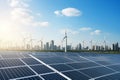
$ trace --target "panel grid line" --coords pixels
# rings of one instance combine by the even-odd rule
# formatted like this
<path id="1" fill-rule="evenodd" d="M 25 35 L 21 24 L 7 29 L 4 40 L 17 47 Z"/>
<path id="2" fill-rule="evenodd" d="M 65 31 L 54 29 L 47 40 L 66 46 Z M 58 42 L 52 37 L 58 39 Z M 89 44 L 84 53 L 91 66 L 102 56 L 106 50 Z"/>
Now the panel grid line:
<path id="1" fill-rule="evenodd" d="M 62 73 L 50 66 L 42 61 L 38 59 L 32 55 L 30 55 L 30 56 L 41 63 L 47 67 L 60 75 L 68 80 L 73 80 Z"/>

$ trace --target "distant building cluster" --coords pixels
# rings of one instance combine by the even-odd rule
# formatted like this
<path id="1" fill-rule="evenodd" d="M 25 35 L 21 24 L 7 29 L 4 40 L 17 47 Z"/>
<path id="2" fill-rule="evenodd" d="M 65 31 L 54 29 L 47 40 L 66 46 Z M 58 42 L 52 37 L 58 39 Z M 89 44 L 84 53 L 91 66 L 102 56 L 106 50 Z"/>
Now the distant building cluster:
<path id="1" fill-rule="evenodd" d="M 43 42 L 42 40 L 35 42 L 32 41 L 32 38 L 31 40 L 27 42 L 28 41 L 25 42 L 24 40 L 22 46 L 17 45 L 13 46 L 10 45 L 6 47 L 0 47 L 0 49 L 4 49 L 15 50 L 33 50 L 48 51 L 64 51 L 66 47 L 65 45 L 56 45 L 54 40 L 52 40 L 49 42 Z M 117 43 L 113 43 L 110 47 L 110 44 L 109 46 L 105 43 L 104 45 L 104 43 L 99 45 L 97 44 L 92 44 L 92 42 L 88 43 L 90 44 L 85 44 L 84 40 L 82 43 L 78 43 L 78 44 L 73 46 L 72 44 L 67 44 L 67 50 L 70 51 L 74 50 L 75 51 L 84 51 L 82 50 L 89 51 L 120 51 L 120 46 L 118 42 Z"/>
<path id="2" fill-rule="evenodd" d="M 106 45 L 107 44 L 101 45 L 94 45 L 88 46 L 84 44 L 78 43 L 77 45 L 73 47 L 72 45 L 67 45 L 67 50 L 73 50 L 80 51 L 85 50 L 98 51 L 110 51 L 108 50 L 116 51 L 120 51 L 119 43 L 115 43 L 110 46 Z M 55 44 L 54 40 L 49 41 L 51 42 L 47 42 L 43 44 L 42 40 L 41 43 L 33 46 L 32 45 L 32 48 L 30 44 L 26 44 L 28 45 L 24 48 L 27 49 L 30 50 L 28 49 L 39 50 L 43 50 L 48 51 L 46 50 L 50 51 L 63 50 L 65 50 L 65 46 L 59 45 L 55 45 Z"/>

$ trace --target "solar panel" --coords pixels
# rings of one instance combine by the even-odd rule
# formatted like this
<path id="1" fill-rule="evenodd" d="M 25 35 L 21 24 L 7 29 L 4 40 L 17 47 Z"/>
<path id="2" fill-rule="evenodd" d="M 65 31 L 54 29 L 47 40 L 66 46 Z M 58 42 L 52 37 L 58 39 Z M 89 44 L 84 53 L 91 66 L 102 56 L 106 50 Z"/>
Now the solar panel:
<path id="1" fill-rule="evenodd" d="M 28 67 L 18 67 L 16 68 L 10 68 L 4 69 L 0 69 L 0 75 L 2 80 L 6 80 L 20 77 L 28 76 L 35 75 Z"/>
<path id="2" fill-rule="evenodd" d="M 52 70 L 47 67 L 43 65 L 37 65 L 33 66 L 29 66 L 39 74 L 43 74 L 45 73 L 54 72 Z"/>
<path id="3" fill-rule="evenodd" d="M 65 64 L 59 64 L 57 65 L 51 65 L 51 66 L 59 71 L 62 71 L 71 70 L 73 69 Z"/>
<path id="4" fill-rule="evenodd" d="M 67 79 L 56 73 L 52 73 L 54 74 L 42 75 L 42 77 L 46 80 L 67 80 Z"/>
<path id="5" fill-rule="evenodd" d="M 90 67 L 99 66 L 101 66 L 97 64 L 92 62 L 87 62 L 83 63 L 74 63 L 66 64 L 74 68 L 75 69 L 87 68 Z"/>
<path id="6" fill-rule="evenodd" d="M 26 64 L 31 65 L 37 64 L 41 64 L 41 63 L 32 58 L 22 58 L 22 59 Z"/>
<path id="7" fill-rule="evenodd" d="M 24 65 L 24 63 L 19 60 L 21 59 L 3 59 L 1 60 L 0 61 L 0 68 L 5 67 L 17 66 Z"/>
<path id="8" fill-rule="evenodd" d="M 86 62 L 89 61 L 78 56 L 66 56 L 69 58 L 77 62 Z"/>
<path id="9" fill-rule="evenodd" d="M 107 61 L 95 61 L 98 63 L 104 65 L 110 65 L 111 63 Z"/>
<path id="10" fill-rule="evenodd" d="M 89 78 L 89 77 L 77 71 L 72 71 L 68 72 L 63 72 L 63 74 L 67 75 L 69 77 L 73 80 L 88 80 Z"/>
<path id="11" fill-rule="evenodd" d="M 72 60 L 62 57 L 52 57 L 44 58 L 40 58 L 36 56 L 37 58 L 48 64 L 53 64 L 60 63 L 73 62 Z"/>
<path id="12" fill-rule="evenodd" d="M 80 72 L 84 72 L 83 73 L 88 75 L 93 78 L 94 77 L 96 77 L 108 74 L 113 73 L 115 72 L 113 71 L 112 70 L 105 67 L 95 67 L 97 68 L 92 68 L 88 69 L 80 70 Z"/>
<path id="13" fill-rule="evenodd" d="M 117 71 L 120 71 L 120 64 L 115 65 L 107 66 Z"/>
<path id="14" fill-rule="evenodd" d="M 117 74 L 114 74 L 107 76 L 96 79 L 97 80 L 120 80 L 120 73 L 115 73 Z"/>
<path id="15" fill-rule="evenodd" d="M 16 80 L 66 80 L 70 79 L 75 80 L 119 80 L 120 78 L 120 65 L 119 61 L 120 59 L 120 55 L 110 54 L 105 54 L 87 53 L 76 53 L 72 52 L 68 53 L 60 52 L 0 52 L 0 80 L 9 80 L 7 79 Z"/>

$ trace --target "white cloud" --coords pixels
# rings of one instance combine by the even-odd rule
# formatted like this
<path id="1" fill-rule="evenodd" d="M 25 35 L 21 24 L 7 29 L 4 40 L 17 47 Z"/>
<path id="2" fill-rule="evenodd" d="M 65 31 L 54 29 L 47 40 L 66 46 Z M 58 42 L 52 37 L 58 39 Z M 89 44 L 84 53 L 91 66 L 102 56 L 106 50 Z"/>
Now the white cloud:
<path id="1" fill-rule="evenodd" d="M 59 15 L 57 16 L 61 16 L 62 15 L 61 11 L 57 11 L 59 10 L 55 11 L 54 10 L 54 14 Z"/>
<path id="2" fill-rule="evenodd" d="M 100 35 L 101 34 L 101 30 L 96 30 L 90 33 L 92 35 Z"/>
<path id="3" fill-rule="evenodd" d="M 79 29 L 81 30 L 79 31 L 89 31 L 93 29 L 89 27 L 83 27 Z"/>
<path id="4" fill-rule="evenodd" d="M 82 14 L 81 11 L 75 8 L 64 8 L 66 9 L 58 10 L 57 10 L 53 12 L 57 15 L 69 16 L 67 17 L 76 16 L 80 16 Z"/>
<path id="5" fill-rule="evenodd" d="M 37 22 L 33 24 L 35 25 L 33 26 L 38 26 L 45 27 L 49 26 L 49 22 Z"/>
<path id="6" fill-rule="evenodd" d="M 14 21 L 16 25 L 14 26 L 40 26 L 44 27 L 49 26 L 48 23 L 49 22 L 43 22 L 35 21 L 35 16 L 31 15 L 32 13 L 32 12 L 29 8 L 29 6 L 26 1 L 29 1 L 27 0 L 9 0 L 9 4 L 12 9 L 11 10 L 11 17 L 13 21 L 14 24 Z"/>
<path id="7" fill-rule="evenodd" d="M 9 0 L 9 5 L 12 7 L 29 7 L 29 5 L 25 3 L 27 0 Z"/>
<path id="8" fill-rule="evenodd" d="M 65 32 L 69 33 L 74 35 L 79 33 L 79 31 L 77 31 L 70 29 L 64 29 L 60 30 L 60 32 L 61 34 L 65 34 Z"/>

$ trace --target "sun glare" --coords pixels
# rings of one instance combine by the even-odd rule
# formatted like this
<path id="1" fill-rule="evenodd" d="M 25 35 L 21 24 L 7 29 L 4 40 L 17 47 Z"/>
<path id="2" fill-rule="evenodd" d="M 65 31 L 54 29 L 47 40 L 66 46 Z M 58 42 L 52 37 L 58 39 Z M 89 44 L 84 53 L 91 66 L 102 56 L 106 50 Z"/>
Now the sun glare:
<path id="1" fill-rule="evenodd" d="M 14 32 L 14 28 L 12 28 L 11 24 L 8 22 L 2 22 L 0 25 L 0 39 L 3 40 L 11 40 L 13 38 Z"/>

